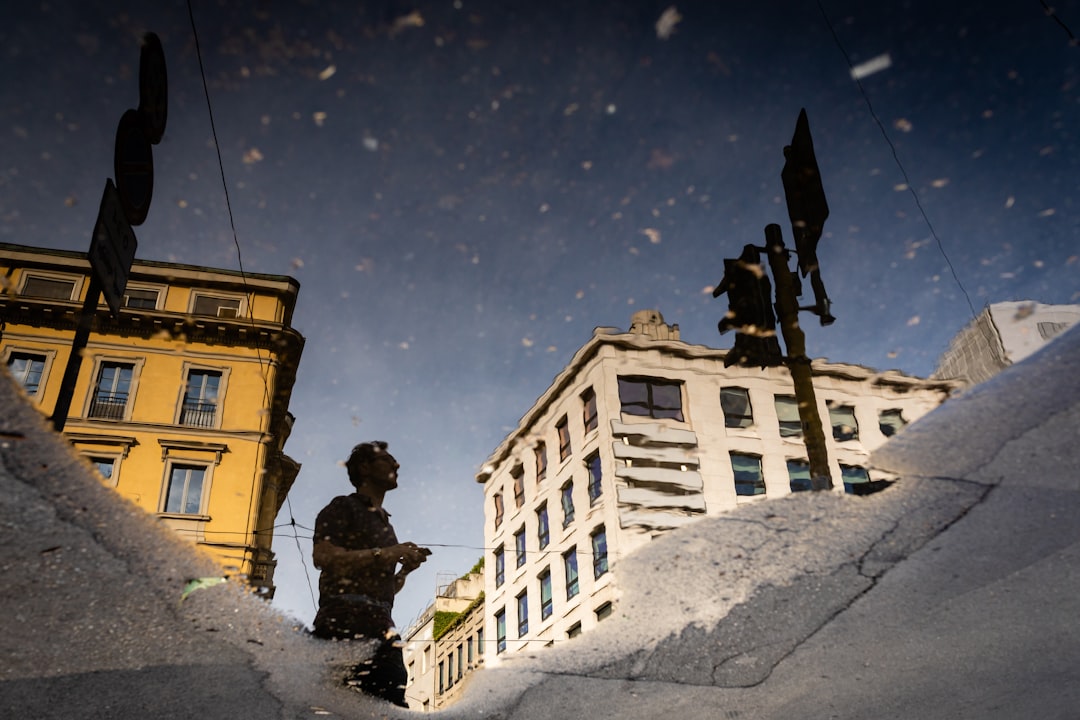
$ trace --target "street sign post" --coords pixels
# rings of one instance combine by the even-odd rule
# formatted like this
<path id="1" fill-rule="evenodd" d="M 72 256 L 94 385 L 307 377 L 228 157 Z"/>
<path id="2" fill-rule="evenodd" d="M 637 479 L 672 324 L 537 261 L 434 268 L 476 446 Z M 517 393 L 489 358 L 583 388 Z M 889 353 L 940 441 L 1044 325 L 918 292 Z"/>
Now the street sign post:
<path id="1" fill-rule="evenodd" d="M 117 189 L 110 178 L 104 190 L 88 256 L 92 270 L 96 277 L 114 318 L 122 306 L 129 272 L 136 253 L 137 239 L 123 211 Z"/>

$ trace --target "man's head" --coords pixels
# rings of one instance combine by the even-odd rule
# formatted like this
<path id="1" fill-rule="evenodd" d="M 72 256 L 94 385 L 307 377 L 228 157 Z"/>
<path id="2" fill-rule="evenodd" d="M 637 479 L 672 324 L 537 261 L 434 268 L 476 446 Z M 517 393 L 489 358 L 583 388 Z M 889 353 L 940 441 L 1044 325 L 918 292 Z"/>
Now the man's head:
<path id="1" fill-rule="evenodd" d="M 352 450 L 346 464 L 350 482 L 358 489 L 364 485 L 370 485 L 375 489 L 388 490 L 397 488 L 397 472 L 399 465 L 391 454 L 387 451 L 388 443 L 381 441 L 371 441 L 356 445 Z"/>

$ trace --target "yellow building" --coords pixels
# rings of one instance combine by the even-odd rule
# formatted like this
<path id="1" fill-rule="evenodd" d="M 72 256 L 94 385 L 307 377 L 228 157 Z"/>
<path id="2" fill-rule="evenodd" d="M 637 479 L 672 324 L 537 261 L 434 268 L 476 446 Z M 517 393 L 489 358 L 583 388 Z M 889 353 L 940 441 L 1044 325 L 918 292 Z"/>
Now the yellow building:
<path id="1" fill-rule="evenodd" d="M 267 597 L 273 596 L 274 555 L 271 549 L 274 520 L 300 468 L 283 450 L 294 419 L 287 410 L 305 338 L 290 326 L 300 284 L 291 277 L 248 273 L 136 259 L 118 317 L 114 319 L 101 299 L 74 391 L 64 434 L 113 489 L 218 557 L 228 575 L 240 575 Z M 0 244 L 0 360 L 46 417 L 54 410 L 89 280 L 87 253 Z"/>

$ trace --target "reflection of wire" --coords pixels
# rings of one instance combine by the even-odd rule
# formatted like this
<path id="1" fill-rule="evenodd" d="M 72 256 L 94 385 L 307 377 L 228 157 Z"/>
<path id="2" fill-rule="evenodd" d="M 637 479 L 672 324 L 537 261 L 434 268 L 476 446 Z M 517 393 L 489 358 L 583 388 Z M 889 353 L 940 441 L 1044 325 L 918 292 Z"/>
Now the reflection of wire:
<path id="1" fill-rule="evenodd" d="M 851 76 L 854 80 L 867 106 L 883 137 L 891 150 L 895 162 L 900 171 L 906 185 L 913 198 L 920 213 L 939 249 L 956 283 L 960 289 L 969 307 L 973 320 L 976 316 L 976 312 L 970 297 L 945 250 L 943 244 L 928 217 L 917 192 L 900 160 L 895 146 L 890 139 L 882 122 L 874 109 L 867 93 L 856 73 L 852 72 Z M 836 44 L 842 54 L 850 70 L 855 70 L 851 59 L 840 40 L 821 2 L 817 0 L 817 5 Z"/>
<path id="2" fill-rule="evenodd" d="M 1069 38 L 1069 44 L 1072 46 L 1080 46 L 1080 42 L 1074 35 L 1070 29 L 1056 14 L 1055 9 L 1047 5 L 1046 0 L 1039 0 L 1042 6 L 1046 15 L 1050 17 L 1058 23 L 1065 31 Z"/>

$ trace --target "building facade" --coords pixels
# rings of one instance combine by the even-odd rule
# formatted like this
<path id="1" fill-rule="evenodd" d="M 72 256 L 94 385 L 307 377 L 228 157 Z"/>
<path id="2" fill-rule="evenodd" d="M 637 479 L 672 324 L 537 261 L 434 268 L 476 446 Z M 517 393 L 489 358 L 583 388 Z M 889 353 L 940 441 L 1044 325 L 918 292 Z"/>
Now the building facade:
<path id="1" fill-rule="evenodd" d="M 486 566 L 484 623 L 495 648 L 486 662 L 493 666 L 508 654 L 561 642 L 590 629 L 613 612 L 619 559 L 664 531 L 752 502 L 810 489 L 809 465 L 791 379 L 786 368 L 724 368 L 725 351 L 682 343 L 677 326 L 667 325 L 657 311 L 635 312 L 629 332 L 599 328 L 483 465 L 476 479 L 484 485 Z M 819 412 L 824 422 L 835 491 L 860 494 L 880 489 L 889 479 L 866 468 L 868 454 L 907 424 L 939 405 L 956 385 L 855 366 L 815 361 L 812 365 Z"/>
<path id="2" fill-rule="evenodd" d="M 240 575 L 267 597 L 273 594 L 274 555 L 271 549 L 275 517 L 300 468 L 283 450 L 294 420 L 288 409 L 304 339 L 291 325 L 299 284 L 286 276 L 248 274 L 179 264 L 135 260 L 119 315 L 113 318 L 103 301 L 98 305 L 63 434 L 99 473 L 104 483 L 216 557 L 228 575 Z M 87 254 L 0 243 L 0 361 L 46 417 L 55 409 L 89 279 Z"/>
<path id="3" fill-rule="evenodd" d="M 1080 321 L 1080 305 L 1046 305 L 1031 301 L 1015 301 L 988 304 L 975 319 L 954 336 L 947 349 L 942 355 L 932 377 L 954 379 L 970 386 L 985 381 L 1011 365 L 1020 362 Z"/>
<path id="4" fill-rule="evenodd" d="M 438 589 L 434 603 L 427 608 L 418 621 L 404 633 L 403 657 L 408 674 L 406 700 L 411 710 L 430 711 L 442 709 L 457 700 L 466 685 L 471 673 L 483 666 L 485 655 L 484 612 L 484 575 L 482 564 L 468 574 Z"/>

